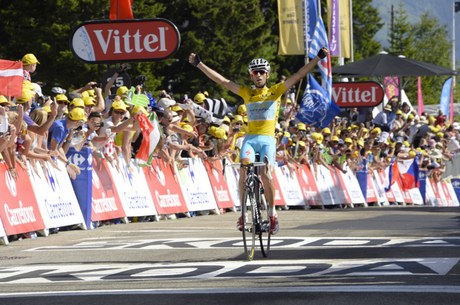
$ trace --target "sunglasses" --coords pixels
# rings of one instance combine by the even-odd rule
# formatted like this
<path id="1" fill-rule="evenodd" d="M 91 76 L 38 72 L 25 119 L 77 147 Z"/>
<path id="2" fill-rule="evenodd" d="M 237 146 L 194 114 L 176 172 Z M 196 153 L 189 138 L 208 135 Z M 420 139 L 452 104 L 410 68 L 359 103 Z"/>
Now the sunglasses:
<path id="1" fill-rule="evenodd" d="M 242 126 L 244 124 L 240 122 L 236 123 L 233 124 L 236 125 Z"/>
<path id="2" fill-rule="evenodd" d="M 127 112 L 119 111 L 115 111 L 113 112 L 120 115 L 123 115 Z"/>
<path id="3" fill-rule="evenodd" d="M 257 75 L 257 74 L 261 75 L 265 75 L 266 73 L 266 71 L 260 70 L 254 70 L 256 71 L 252 71 L 251 74 L 253 75 Z"/>
<path id="4" fill-rule="evenodd" d="M 57 104 L 62 105 L 62 104 L 69 105 L 69 103 L 64 101 L 57 101 Z"/>

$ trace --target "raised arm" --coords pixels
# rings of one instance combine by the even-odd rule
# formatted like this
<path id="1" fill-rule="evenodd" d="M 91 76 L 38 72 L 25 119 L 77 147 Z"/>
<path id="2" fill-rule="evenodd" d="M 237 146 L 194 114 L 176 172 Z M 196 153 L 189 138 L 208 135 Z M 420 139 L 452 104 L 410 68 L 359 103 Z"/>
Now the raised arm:
<path id="1" fill-rule="evenodd" d="M 202 71 L 207 76 L 212 80 L 218 84 L 221 85 L 232 92 L 236 94 L 238 94 L 239 89 L 239 85 L 227 79 L 217 72 L 207 66 L 201 61 L 199 56 L 197 54 L 191 53 L 189 56 L 189 62 L 196 67 Z"/>
<path id="2" fill-rule="evenodd" d="M 286 80 L 284 84 L 286 88 L 290 88 L 291 87 L 304 77 L 307 76 L 308 73 L 313 70 L 313 69 L 320 60 L 324 58 L 329 54 L 329 50 L 326 48 L 322 48 L 318 53 L 318 55 L 298 70 L 298 72 L 293 75 Z"/>

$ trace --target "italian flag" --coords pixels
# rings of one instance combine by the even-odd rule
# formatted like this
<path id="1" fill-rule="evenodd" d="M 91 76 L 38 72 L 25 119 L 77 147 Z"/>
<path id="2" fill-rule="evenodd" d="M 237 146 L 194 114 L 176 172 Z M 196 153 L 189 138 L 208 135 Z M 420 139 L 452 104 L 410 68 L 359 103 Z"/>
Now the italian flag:
<path id="1" fill-rule="evenodd" d="M 153 158 L 154 150 L 158 144 L 161 136 L 158 120 L 156 115 L 153 111 L 148 118 L 144 115 L 139 115 L 138 118 L 143 135 L 143 140 L 139 149 L 138 153 L 136 157 L 138 166 L 141 167 L 151 166 L 151 161 Z"/>

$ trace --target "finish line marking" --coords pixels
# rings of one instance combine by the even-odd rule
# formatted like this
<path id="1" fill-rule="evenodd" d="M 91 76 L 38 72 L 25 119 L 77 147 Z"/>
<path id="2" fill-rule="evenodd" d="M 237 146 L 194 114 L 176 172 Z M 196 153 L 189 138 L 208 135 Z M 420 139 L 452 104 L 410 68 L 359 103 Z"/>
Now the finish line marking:
<path id="1" fill-rule="evenodd" d="M 249 293 L 253 294 L 258 293 L 310 293 L 314 292 L 339 293 L 365 293 L 374 292 L 427 293 L 452 293 L 456 294 L 460 293 L 460 286 L 437 286 L 433 285 L 419 286 L 409 285 L 407 286 L 383 285 L 367 286 L 340 286 L 290 287 L 236 288 L 214 289 L 170 289 L 136 290 L 113 290 L 107 291 L 103 290 L 85 291 L 51 292 L 21 293 L 8 293 L 0 294 L 0 298 L 39 297 L 87 296 L 114 295 L 153 295 L 186 294 L 245 294 Z"/>

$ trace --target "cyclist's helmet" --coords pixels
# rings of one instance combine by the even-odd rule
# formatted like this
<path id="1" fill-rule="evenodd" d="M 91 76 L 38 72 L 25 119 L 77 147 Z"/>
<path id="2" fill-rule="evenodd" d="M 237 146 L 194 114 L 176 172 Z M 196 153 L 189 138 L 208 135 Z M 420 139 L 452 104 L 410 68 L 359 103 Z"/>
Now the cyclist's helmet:
<path id="1" fill-rule="evenodd" d="M 249 73 L 256 70 L 263 70 L 269 73 L 270 71 L 270 65 L 268 61 L 264 59 L 260 58 L 258 59 L 253 59 L 249 64 Z"/>

